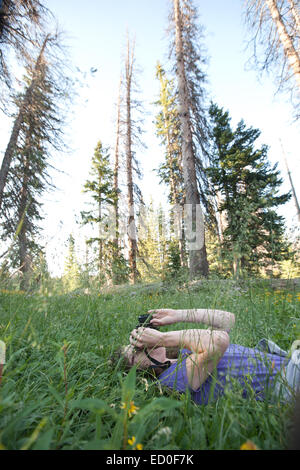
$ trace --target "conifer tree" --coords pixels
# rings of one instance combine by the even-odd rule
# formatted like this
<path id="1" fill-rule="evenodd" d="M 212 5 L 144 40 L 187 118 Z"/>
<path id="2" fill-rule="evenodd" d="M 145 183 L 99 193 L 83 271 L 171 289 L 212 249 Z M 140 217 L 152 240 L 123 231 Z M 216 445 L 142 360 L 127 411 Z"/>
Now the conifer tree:
<path id="1" fill-rule="evenodd" d="M 126 165 L 127 193 L 128 221 L 127 225 L 128 241 L 128 252 L 130 271 L 130 283 L 136 283 L 139 278 L 139 273 L 137 267 L 137 258 L 138 252 L 136 218 L 136 211 L 135 204 L 142 201 L 142 194 L 136 182 L 136 177 L 141 177 L 141 172 L 139 167 L 139 163 L 136 157 L 136 146 L 143 145 L 140 138 L 142 132 L 141 125 L 141 119 L 137 119 L 137 114 L 141 109 L 141 104 L 134 96 L 137 89 L 136 82 L 137 67 L 135 61 L 135 41 L 130 41 L 128 34 L 127 39 L 127 44 L 124 77 L 123 81 L 124 91 L 124 125 L 123 129 Z"/>
<path id="2" fill-rule="evenodd" d="M 173 249 L 175 249 L 176 241 L 179 247 L 181 264 L 185 265 L 185 242 L 183 221 L 184 217 L 184 201 L 185 203 L 183 172 L 182 165 L 182 142 L 178 109 L 178 97 L 175 90 L 174 80 L 168 80 L 166 73 L 162 66 L 158 62 L 156 71 L 156 75 L 160 82 L 160 95 L 155 104 L 161 108 L 156 118 L 157 135 L 161 138 L 162 143 L 165 147 L 165 161 L 159 166 L 158 173 L 161 181 L 169 186 L 169 194 L 168 198 L 171 205 L 170 218 L 170 230 L 173 237 Z"/>
<path id="3" fill-rule="evenodd" d="M 122 165 L 122 138 L 124 135 L 124 125 L 125 127 L 123 112 L 124 114 L 124 106 L 123 91 L 124 86 L 123 82 L 124 78 L 121 73 L 118 94 L 115 140 L 114 155 L 113 177 L 114 213 L 114 221 L 111 223 L 114 228 L 114 233 L 113 240 L 108 243 L 110 247 L 109 275 L 113 284 L 122 284 L 128 282 L 129 272 L 128 262 L 125 258 L 123 251 L 124 247 L 120 235 L 120 226 L 122 222 L 121 217 L 121 201 L 122 203 L 120 185 Z"/>
<path id="4" fill-rule="evenodd" d="M 138 237 L 139 246 L 138 259 L 138 268 L 142 280 L 149 281 L 159 277 L 161 273 L 161 268 L 159 248 L 159 236 L 157 215 L 153 207 L 153 201 L 151 200 L 149 207 L 145 206 L 140 214 L 139 212 Z"/>
<path id="5" fill-rule="evenodd" d="M 205 76 L 203 69 L 205 58 L 199 42 L 201 32 L 197 22 L 197 14 L 191 0 L 173 0 L 173 11 L 171 17 L 171 22 L 173 33 L 172 49 L 175 55 L 175 71 L 177 79 L 179 112 L 182 141 L 182 163 L 184 183 L 186 208 L 185 210 L 187 223 L 185 229 L 190 239 L 189 250 L 189 266 L 191 278 L 198 276 L 208 276 L 208 266 L 205 242 L 205 231 L 203 209 L 207 202 L 205 195 L 207 189 L 205 186 L 207 181 L 204 168 L 208 137 L 206 115 L 204 107 L 204 88 Z"/>
<path id="6" fill-rule="evenodd" d="M 163 268 L 164 267 L 166 258 L 167 244 L 168 235 L 167 228 L 168 224 L 167 222 L 167 218 L 161 203 L 159 205 L 157 218 L 158 220 L 158 228 L 159 250 L 159 254 L 160 264 Z"/>
<path id="7" fill-rule="evenodd" d="M 84 192 L 89 194 L 92 200 L 92 206 L 90 210 L 81 212 L 82 220 L 83 224 L 91 224 L 97 227 L 98 235 L 89 239 L 89 243 L 97 243 L 98 247 L 98 258 L 97 269 L 99 277 L 103 280 L 107 278 L 108 272 L 109 249 L 112 242 L 109 239 L 109 220 L 111 220 L 111 214 L 109 210 L 114 208 L 116 194 L 113 185 L 113 171 L 110 164 L 110 156 L 108 152 L 108 148 L 104 148 L 100 140 L 96 146 L 92 162 L 90 175 L 91 179 L 87 180 L 84 186 Z"/>
<path id="8" fill-rule="evenodd" d="M 43 30 L 45 21 L 48 17 L 49 11 L 39 0 L 0 0 L 0 83 L 11 87 L 11 72 L 7 58 L 7 52 L 14 52 L 15 56 L 23 61 L 25 57 L 28 58 L 28 54 L 32 54 L 30 51 L 35 45 L 37 37 Z"/>
<path id="9" fill-rule="evenodd" d="M 3 238 L 6 240 L 13 239 L 17 233 L 18 246 L 13 255 L 12 263 L 19 265 L 22 276 L 21 284 L 26 288 L 35 255 L 41 248 L 39 243 L 40 225 L 42 218 L 42 196 L 45 192 L 53 187 L 49 175 L 50 162 L 53 150 L 64 150 L 64 144 L 62 139 L 64 112 L 61 97 L 66 102 L 68 96 L 64 87 L 66 83 L 60 67 L 60 61 L 55 51 L 58 40 L 58 36 L 47 35 L 42 44 L 38 60 L 32 63 L 28 63 L 24 80 L 24 92 L 15 97 L 19 111 L 16 120 L 19 120 L 17 134 L 9 143 L 10 163 L 6 171 L 6 184 L 2 200 Z M 28 98 L 28 89 L 31 89 L 30 93 Z M 28 106 L 23 106 L 26 101 Z M 49 56 L 51 50 L 51 61 Z M 10 147 L 12 140 L 14 144 Z"/>
<path id="10" fill-rule="evenodd" d="M 48 34 L 44 39 L 44 40 L 37 59 L 32 70 L 30 72 L 31 79 L 26 88 L 21 100 L 19 99 L 18 113 L 17 114 L 13 126 L 11 134 L 2 162 L 0 170 L 0 212 L 2 204 L 4 188 L 6 184 L 9 171 L 18 140 L 22 125 L 29 108 L 33 105 L 33 101 L 34 93 L 36 96 L 37 89 L 40 85 L 43 72 L 44 57 L 45 49 L 50 38 Z"/>
<path id="11" fill-rule="evenodd" d="M 45 252 L 44 250 L 40 250 L 35 260 L 33 268 L 33 279 L 36 287 L 40 287 L 41 292 L 46 292 L 49 288 L 50 284 L 50 280 L 51 278 L 48 265 Z"/>
<path id="12" fill-rule="evenodd" d="M 267 158 L 268 148 L 264 145 L 258 149 L 254 148 L 256 141 L 260 135 L 260 130 L 247 127 L 241 120 L 234 131 L 231 127 L 229 113 L 224 111 L 213 103 L 210 109 L 212 123 L 214 147 L 213 152 L 213 164 L 208 170 L 213 185 L 216 191 L 220 191 L 223 199 L 219 207 L 220 212 L 226 211 L 227 219 L 227 225 L 224 231 L 223 248 L 227 253 L 231 253 L 232 267 L 234 274 L 238 277 L 241 270 L 249 272 L 255 272 L 260 268 L 269 266 L 272 262 L 284 259 L 287 255 L 287 245 L 284 240 L 284 219 L 276 213 L 276 208 L 286 203 L 290 198 L 290 194 L 278 194 L 282 183 L 277 165 L 271 166 Z"/>
<path id="13" fill-rule="evenodd" d="M 121 98 L 122 80 L 122 76 L 120 79 L 117 109 L 116 135 L 116 139 L 114 157 L 114 182 L 115 204 L 115 223 L 116 227 L 115 244 L 115 248 L 118 252 L 119 246 L 119 195 L 120 191 L 119 186 L 120 157 L 120 150 L 121 128 Z"/>
<path id="14" fill-rule="evenodd" d="M 68 239 L 68 251 L 65 262 L 63 280 L 63 284 L 67 291 L 72 291 L 79 287 L 80 279 L 80 269 L 76 254 L 75 247 L 75 239 L 71 233 Z"/>
<path id="15" fill-rule="evenodd" d="M 160 84 L 160 95 L 155 104 L 161 108 L 156 118 L 157 135 L 161 138 L 161 141 L 165 148 L 165 162 L 160 165 L 158 173 L 162 181 L 169 185 L 169 201 L 172 205 L 181 204 L 184 199 L 183 188 L 182 161 L 182 141 L 180 131 L 180 124 L 179 119 L 177 98 L 174 84 L 174 80 L 168 80 L 166 73 L 159 62 L 156 69 L 156 76 L 159 80 Z"/>

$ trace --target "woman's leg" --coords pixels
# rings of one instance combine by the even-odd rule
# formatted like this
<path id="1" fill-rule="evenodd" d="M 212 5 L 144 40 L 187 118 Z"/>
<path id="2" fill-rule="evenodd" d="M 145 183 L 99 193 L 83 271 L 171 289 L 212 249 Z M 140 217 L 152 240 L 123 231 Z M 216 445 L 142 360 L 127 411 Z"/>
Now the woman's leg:
<path id="1" fill-rule="evenodd" d="M 297 349 L 292 352 L 291 358 L 284 370 L 282 374 L 282 380 L 278 380 L 275 387 L 275 393 L 281 400 L 288 401 L 292 399 L 300 390 L 300 349 Z"/>

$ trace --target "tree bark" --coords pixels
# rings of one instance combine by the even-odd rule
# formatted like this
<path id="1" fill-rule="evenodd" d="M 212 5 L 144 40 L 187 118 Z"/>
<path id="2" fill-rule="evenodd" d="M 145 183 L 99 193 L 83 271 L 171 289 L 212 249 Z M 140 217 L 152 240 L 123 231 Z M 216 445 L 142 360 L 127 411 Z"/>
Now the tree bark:
<path id="1" fill-rule="evenodd" d="M 26 91 L 24 97 L 20 106 L 18 114 L 15 120 L 9 142 L 6 149 L 3 159 L 0 171 L 0 215 L 3 198 L 3 194 L 7 178 L 14 152 L 16 148 L 17 142 L 24 117 L 24 115 L 31 103 L 31 99 L 33 91 L 37 83 L 39 75 L 40 66 L 42 62 L 45 49 L 48 40 L 50 36 L 48 34 L 44 41 L 35 65 L 32 81 Z"/>
<path id="2" fill-rule="evenodd" d="M 282 145 L 283 154 L 288 175 L 292 191 L 294 201 L 297 213 L 297 215 L 299 223 L 300 223 L 300 208 L 296 193 L 293 182 L 291 174 L 289 168 L 286 156 Z"/>
<path id="3" fill-rule="evenodd" d="M 200 204 L 200 200 L 197 183 L 194 151 L 193 146 L 192 128 L 190 119 L 189 106 L 189 99 L 185 69 L 183 46 L 181 17 L 180 4 L 180 0 L 174 0 L 175 25 L 176 31 L 176 55 L 177 65 L 176 69 L 178 84 L 178 95 L 180 110 L 179 114 L 183 141 L 182 156 L 182 161 L 185 191 L 185 214 L 189 213 L 190 217 L 186 220 L 190 229 L 190 233 L 185 236 L 189 244 L 189 261 L 190 277 L 194 279 L 197 275 L 208 276 L 208 265 L 206 251 L 203 213 Z M 190 238 L 195 235 L 196 243 Z"/>
<path id="4" fill-rule="evenodd" d="M 114 180 L 115 202 L 115 236 L 114 243 L 117 251 L 119 247 L 119 193 L 118 195 L 119 189 L 119 156 L 120 134 L 120 117 L 121 95 L 121 91 L 122 79 L 120 78 L 119 90 L 117 110 L 117 122 L 116 137 L 115 152 L 114 175 Z"/>
<path id="5" fill-rule="evenodd" d="M 99 192 L 99 202 L 98 207 L 99 227 L 99 238 L 98 247 L 99 251 L 98 252 L 99 279 L 101 280 L 103 269 L 103 248 L 102 229 L 102 211 L 101 196 L 101 192 Z M 99 187 L 101 184 L 101 176 L 99 176 Z"/>
<path id="6" fill-rule="evenodd" d="M 221 213 L 219 210 L 219 208 L 222 202 L 222 198 L 221 193 L 222 192 L 218 191 L 216 193 L 217 209 L 218 207 L 217 214 L 217 218 L 219 239 L 220 243 L 223 243 L 224 239 L 224 231 L 226 227 L 226 216 L 223 210 Z"/>
<path id="7" fill-rule="evenodd" d="M 134 56 L 134 44 L 133 44 L 130 52 L 130 43 L 128 38 L 127 48 L 126 71 L 126 140 L 125 144 L 126 150 L 126 161 L 127 183 L 128 217 L 128 227 L 129 249 L 129 256 L 130 274 L 129 276 L 131 283 L 136 283 L 138 279 L 138 273 L 136 260 L 137 256 L 136 226 L 135 219 L 134 199 L 133 182 L 132 153 L 132 127 L 131 106 L 132 108 L 131 98 L 132 80 Z"/>
<path id="8" fill-rule="evenodd" d="M 18 234 L 19 252 L 20 267 L 20 271 L 22 274 L 21 284 L 21 289 L 26 290 L 28 287 L 29 278 L 29 274 L 31 269 L 31 260 L 28 251 L 27 228 L 27 214 L 26 214 L 28 207 L 28 189 L 30 157 L 30 152 L 31 136 L 29 131 L 29 135 L 27 137 L 26 151 L 24 157 L 24 170 L 22 187 L 20 195 L 20 201 L 18 213 L 19 217 L 18 223 L 20 227 L 20 230 Z"/>
<path id="9" fill-rule="evenodd" d="M 289 0 L 290 6 L 291 4 L 291 9 L 292 15 L 295 21 L 297 31 L 300 32 L 300 15 L 296 8 L 294 0 Z"/>
<path id="10" fill-rule="evenodd" d="M 299 88 L 300 93 L 300 57 L 294 46 L 293 42 L 287 31 L 278 8 L 277 5 L 276 0 L 266 0 L 266 3 L 270 11 L 273 20 L 277 28 L 278 34 L 286 56 L 287 57 Z"/>

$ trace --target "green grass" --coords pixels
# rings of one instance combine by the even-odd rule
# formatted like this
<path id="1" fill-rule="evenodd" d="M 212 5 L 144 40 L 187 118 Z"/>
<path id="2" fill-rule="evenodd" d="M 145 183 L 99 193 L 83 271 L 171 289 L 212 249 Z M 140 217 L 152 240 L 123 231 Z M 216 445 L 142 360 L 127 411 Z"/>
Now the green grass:
<path id="1" fill-rule="evenodd" d="M 231 334 L 231 342 L 254 347 L 262 337 L 269 337 L 286 350 L 300 334 L 300 293 L 292 290 L 275 291 L 268 288 L 268 283 L 260 281 L 238 285 L 233 282 L 210 281 L 192 289 L 173 285 L 163 289 L 155 285 L 148 287 L 141 286 L 115 289 L 100 295 L 64 295 L 43 296 L 4 291 L 0 292 L 0 337 L 7 345 L 7 359 L 0 388 L 0 449 L 130 449 L 141 443 L 144 449 L 194 449 L 239 449 L 244 442 L 250 439 L 261 449 L 286 449 L 290 428 L 291 406 L 257 401 L 253 398 L 243 399 L 238 390 L 229 392 L 215 403 L 205 406 L 195 405 L 187 394 L 162 393 L 149 376 L 136 375 L 134 370 L 129 374 L 110 364 L 110 356 L 117 347 L 128 342 L 129 333 L 136 325 L 138 315 L 154 308 L 217 308 L 234 312 L 236 316 L 236 324 Z M 138 408 L 135 414 L 128 416 L 130 402 Z M 128 441 L 133 435 L 136 440 L 132 446 Z M 125 409 L 120 406 L 125 402 Z"/>

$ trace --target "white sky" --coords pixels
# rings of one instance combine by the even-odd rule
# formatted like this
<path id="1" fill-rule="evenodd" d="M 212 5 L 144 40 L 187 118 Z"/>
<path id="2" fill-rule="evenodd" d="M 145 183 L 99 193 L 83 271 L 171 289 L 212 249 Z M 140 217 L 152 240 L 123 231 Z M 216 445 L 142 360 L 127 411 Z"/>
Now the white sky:
<path id="1" fill-rule="evenodd" d="M 58 189 L 45 197 L 45 219 L 44 223 L 48 262 L 52 272 L 56 275 L 63 270 L 66 240 L 71 232 L 79 239 L 83 233 L 75 222 L 87 199 L 81 192 L 88 175 L 91 160 L 97 141 L 102 140 L 104 146 L 114 146 L 114 123 L 119 80 L 127 28 L 130 35 L 136 37 L 136 61 L 141 69 L 138 79 L 140 90 L 139 99 L 143 102 L 146 113 L 144 128 L 144 140 L 148 148 L 137 153 L 144 176 L 140 186 L 147 203 L 152 195 L 156 205 L 164 199 L 167 190 L 161 186 L 153 169 L 157 168 L 163 157 L 163 149 L 155 135 L 154 117 L 158 110 L 151 104 L 158 98 L 159 86 L 155 77 L 155 66 L 158 59 L 163 65 L 167 62 L 168 40 L 165 33 L 170 0 L 85 0 L 47 0 L 46 3 L 58 20 L 59 24 L 68 34 L 71 57 L 74 65 L 87 72 L 93 67 L 98 69 L 97 74 L 87 76 L 88 87 L 81 88 L 81 93 L 67 134 L 73 151 L 66 155 L 57 155 L 54 163 L 64 174 L 55 173 L 54 182 Z M 193 0 L 200 14 L 200 20 L 206 31 L 204 42 L 209 58 L 207 90 L 211 99 L 229 111 L 234 126 L 243 117 L 247 126 L 259 128 L 262 133 L 259 143 L 265 143 L 270 147 L 269 158 L 272 163 L 279 162 L 279 168 L 285 181 L 282 191 L 290 190 L 279 139 L 283 144 L 294 180 L 296 191 L 300 199 L 299 177 L 300 173 L 299 144 L 299 125 L 292 124 L 292 108 L 286 95 L 273 96 L 277 86 L 266 76 L 258 80 L 256 71 L 246 71 L 246 63 L 250 56 L 250 50 L 245 51 L 247 37 L 242 15 L 243 0 Z M 2 155 L 9 138 L 11 123 L 2 117 L 0 123 L 0 150 Z M 295 209 L 292 199 L 281 211 L 286 217 L 287 223 L 290 227 L 296 224 Z"/>

